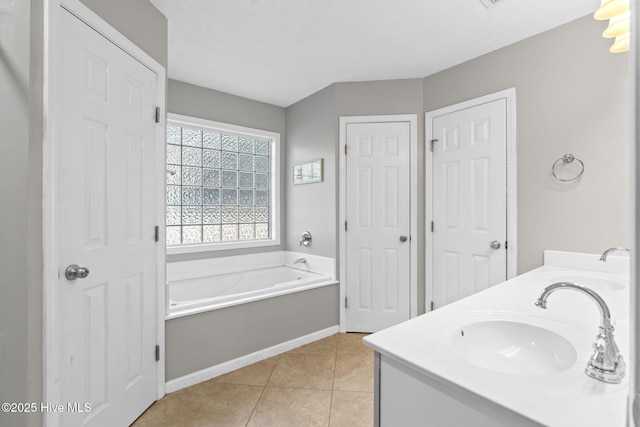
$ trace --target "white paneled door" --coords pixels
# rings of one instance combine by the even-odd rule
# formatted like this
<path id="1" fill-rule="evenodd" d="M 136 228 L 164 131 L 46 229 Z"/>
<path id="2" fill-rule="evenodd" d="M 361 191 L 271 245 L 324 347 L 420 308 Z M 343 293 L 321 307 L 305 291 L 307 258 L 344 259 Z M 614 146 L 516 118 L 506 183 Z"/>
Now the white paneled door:
<path id="1" fill-rule="evenodd" d="M 57 147 L 58 185 L 57 211 L 54 225 L 59 261 L 59 279 L 57 293 L 57 379 L 59 395 L 56 402 L 65 406 L 58 419 L 59 426 L 129 426 L 157 397 L 157 387 L 155 351 L 157 316 L 155 217 L 156 208 L 156 137 L 155 108 L 156 75 L 117 46 L 64 9 L 60 9 L 60 28 L 55 52 L 54 73 L 59 109 L 55 114 L 55 135 Z"/>
<path id="2" fill-rule="evenodd" d="M 433 154 L 433 277 L 433 305 L 437 308 L 506 280 L 507 191 L 506 154 L 506 99 L 501 99 L 435 117 L 432 122 Z"/>
<path id="3" fill-rule="evenodd" d="M 380 123 L 348 123 L 346 131 L 347 154 L 346 163 L 346 299 L 346 327 L 348 331 L 374 332 L 409 319 L 410 311 L 410 122 L 384 122 Z"/>

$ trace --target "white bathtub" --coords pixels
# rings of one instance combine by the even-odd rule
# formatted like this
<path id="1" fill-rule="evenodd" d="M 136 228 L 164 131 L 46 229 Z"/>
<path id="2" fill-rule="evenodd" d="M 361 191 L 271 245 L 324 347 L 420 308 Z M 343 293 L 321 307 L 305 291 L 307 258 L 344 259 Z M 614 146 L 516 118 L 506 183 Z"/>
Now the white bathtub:
<path id="1" fill-rule="evenodd" d="M 174 318 L 211 310 L 218 309 L 259 300 L 311 289 L 337 283 L 334 279 L 328 276 L 285 266 L 278 266 L 245 271 L 176 280 L 167 282 L 167 290 L 169 298 L 169 308 L 167 318 Z"/>

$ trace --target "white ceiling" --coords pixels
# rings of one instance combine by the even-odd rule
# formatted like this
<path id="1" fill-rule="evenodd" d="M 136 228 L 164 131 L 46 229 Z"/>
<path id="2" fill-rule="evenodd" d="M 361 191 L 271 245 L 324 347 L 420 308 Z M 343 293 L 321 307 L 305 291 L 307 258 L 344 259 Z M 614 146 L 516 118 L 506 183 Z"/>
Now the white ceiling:
<path id="1" fill-rule="evenodd" d="M 489 10 L 476 0 L 150 0 L 168 19 L 169 68 L 168 73 L 170 78 L 284 107 L 288 106 L 335 82 L 395 79 L 424 77 L 591 13 L 599 6 L 600 0 L 502 0 Z"/>

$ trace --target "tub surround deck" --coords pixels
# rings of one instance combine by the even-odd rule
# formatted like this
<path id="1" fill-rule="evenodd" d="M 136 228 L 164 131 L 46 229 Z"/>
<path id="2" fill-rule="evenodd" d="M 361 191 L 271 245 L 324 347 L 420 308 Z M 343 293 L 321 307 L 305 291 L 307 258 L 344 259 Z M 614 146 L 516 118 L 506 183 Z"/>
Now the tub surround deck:
<path id="1" fill-rule="evenodd" d="M 615 322 L 615 338 L 624 357 L 629 360 L 629 314 L 628 257 L 610 257 L 606 263 L 598 261 L 599 255 L 594 255 L 546 251 L 544 266 L 454 303 L 367 337 L 363 342 L 379 354 L 379 363 L 386 364 L 388 370 L 404 371 L 408 378 L 415 378 L 431 390 L 444 394 L 449 399 L 467 407 L 488 423 L 479 425 L 500 425 L 500 421 L 508 421 L 510 425 L 583 426 L 624 426 L 626 418 L 626 403 L 629 373 L 620 384 L 607 384 L 588 377 L 584 371 L 592 350 L 591 346 L 598 331 L 600 313 L 592 300 L 575 292 L 558 292 L 549 297 L 547 311 L 535 307 L 534 302 L 544 287 L 565 277 L 593 277 L 595 286 L 590 286 L 607 302 Z M 576 358 L 567 369 L 552 373 L 506 373 L 479 367 L 454 352 L 451 334 L 457 330 L 452 324 L 469 322 L 474 315 L 477 319 L 494 320 L 516 316 L 533 325 L 541 325 L 567 339 L 576 348 Z M 421 408 L 409 408 L 404 413 L 415 411 L 415 416 L 419 416 Z M 384 390 L 384 375 L 381 386 Z"/>
<path id="2" fill-rule="evenodd" d="M 312 272 L 326 276 L 335 281 L 336 277 L 335 259 L 312 255 L 306 253 L 289 251 L 275 251 L 261 253 L 185 261 L 167 262 L 167 282 L 207 276 L 232 273 L 281 266 L 286 266 Z M 303 264 L 293 264 L 297 258 L 306 258 L 307 262 Z"/>
<path id="3" fill-rule="evenodd" d="M 336 279 L 335 259 L 287 251 L 279 251 L 265 253 L 167 263 L 167 292 L 168 298 L 166 319 L 173 319 L 181 317 L 252 302 L 260 300 L 313 289 L 338 283 Z M 305 262 L 295 262 L 303 258 Z"/>

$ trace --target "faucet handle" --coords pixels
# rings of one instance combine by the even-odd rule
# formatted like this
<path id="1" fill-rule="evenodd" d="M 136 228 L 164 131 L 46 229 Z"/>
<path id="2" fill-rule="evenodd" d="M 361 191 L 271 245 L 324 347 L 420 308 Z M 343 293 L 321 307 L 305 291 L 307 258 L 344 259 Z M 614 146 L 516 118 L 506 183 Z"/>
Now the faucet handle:
<path id="1" fill-rule="evenodd" d="M 625 374 L 626 365 L 622 356 L 620 353 L 611 330 L 607 330 L 600 333 L 593 344 L 594 353 L 589 360 L 585 372 L 589 376 L 595 379 L 609 383 L 620 383 Z"/>
<path id="2" fill-rule="evenodd" d="M 600 337 L 599 336 L 593 344 L 593 348 L 596 352 L 601 353 L 603 353 L 606 349 L 606 341 L 602 338 Z"/>
<path id="3" fill-rule="evenodd" d="M 304 246 L 307 247 L 311 245 L 312 239 L 311 233 L 308 231 L 306 231 L 302 233 L 302 234 L 299 242 L 300 246 Z"/>

